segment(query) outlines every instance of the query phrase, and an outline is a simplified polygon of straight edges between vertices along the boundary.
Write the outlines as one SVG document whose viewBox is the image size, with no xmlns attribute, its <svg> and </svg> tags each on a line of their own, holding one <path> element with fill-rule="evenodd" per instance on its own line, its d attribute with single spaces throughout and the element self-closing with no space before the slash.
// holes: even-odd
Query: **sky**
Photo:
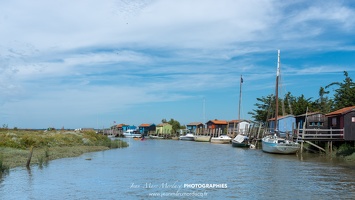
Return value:
<svg viewBox="0 0 355 200">
<path fill-rule="evenodd" d="M 192 122 L 205 122 L 216 119 L 231 120 L 240 118 L 251 119 L 249 112 L 256 108 L 257 99 L 274 93 L 277 62 L 277 50 L 280 49 L 282 91 L 316 100 L 320 88 L 334 82 L 343 82 L 345 70 L 355 80 L 355 2 L 342 0 L 296 0 L 292 1 L 272 0 L 104 0 L 61 0 L 57 1 L 37 0 L 0 0 L 0 126 L 12 128 L 101 128 L 123 123 L 137 126 L 144 123 L 160 124 L 162 119 L 179 121 L 182 126 Z M 244 78 L 240 99 L 240 76 Z M 335 86 L 328 90 L 333 93 Z"/>
</svg>

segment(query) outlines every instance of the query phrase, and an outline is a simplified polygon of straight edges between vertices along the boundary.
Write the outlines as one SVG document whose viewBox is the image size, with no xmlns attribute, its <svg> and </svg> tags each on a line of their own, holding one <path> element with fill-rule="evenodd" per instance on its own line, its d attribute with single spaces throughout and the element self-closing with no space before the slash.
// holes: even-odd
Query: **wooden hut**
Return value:
<svg viewBox="0 0 355 200">
<path fill-rule="evenodd" d="M 278 121 L 276 129 L 278 130 L 280 138 L 281 137 L 286 137 L 288 133 L 289 134 L 292 134 L 293 128 L 295 126 L 296 122 L 295 116 L 293 115 L 288 115 L 284 116 L 278 116 Z M 275 118 L 271 118 L 270 120 L 269 118 L 269 127 L 271 132 L 274 132 L 275 128 Z"/>
<path fill-rule="evenodd" d="M 142 124 L 138 126 L 139 128 L 139 132 L 140 134 L 144 134 L 146 136 L 150 133 L 155 133 L 156 129 L 156 125 L 154 124 Z"/>
<path fill-rule="evenodd" d="M 296 124 L 300 126 L 298 127 L 301 129 L 305 128 L 308 129 L 327 129 L 328 127 L 328 123 L 327 119 L 324 114 L 323 114 L 319 112 L 314 112 L 310 113 L 307 113 L 296 116 Z"/>
<path fill-rule="evenodd" d="M 326 115 L 329 128 L 334 129 L 344 129 L 343 132 L 343 139 L 346 141 L 355 141 L 355 106 L 349 106 L 351 107 L 346 107 L 327 114 Z"/>
<path fill-rule="evenodd" d="M 250 126 L 250 122 L 246 120 L 230 120 L 232 121 L 228 121 L 228 132 L 229 134 L 234 136 L 238 134 L 247 134 Z"/>
<path fill-rule="evenodd" d="M 158 124 L 156 127 L 156 135 L 165 135 L 169 134 L 169 136 L 172 132 L 172 125 L 168 123 L 160 123 L 162 124 Z"/>
<path fill-rule="evenodd" d="M 192 122 L 186 125 L 186 129 L 189 130 L 190 133 L 195 133 L 195 135 L 198 131 L 199 130 L 203 129 L 204 128 L 204 124 L 201 122 Z"/>
<path fill-rule="evenodd" d="M 207 122 L 206 123 L 209 134 L 213 134 L 213 135 L 217 133 L 218 134 L 222 133 L 226 133 L 227 131 L 228 122 L 225 120 L 220 120 L 214 119 L 216 120 L 211 120 Z"/>
</svg>

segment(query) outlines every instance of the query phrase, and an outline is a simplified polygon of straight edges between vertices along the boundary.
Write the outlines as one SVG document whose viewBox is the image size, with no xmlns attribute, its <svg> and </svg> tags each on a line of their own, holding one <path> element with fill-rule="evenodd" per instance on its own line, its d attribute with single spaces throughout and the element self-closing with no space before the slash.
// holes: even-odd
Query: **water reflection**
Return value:
<svg viewBox="0 0 355 200">
<path fill-rule="evenodd" d="M 324 156 L 312 154 L 294 155 L 282 155 L 266 154 L 259 150 L 233 148 L 229 145 L 221 145 L 183 141 L 163 140 L 149 140 L 141 141 L 127 140 L 131 145 L 127 148 L 85 154 L 76 158 L 69 158 L 52 161 L 42 167 L 33 167 L 29 171 L 21 168 L 12 169 L 9 175 L 2 178 L 0 189 L 0 196 L 9 199 L 106 199 L 129 198 L 138 199 L 155 198 L 151 194 L 163 194 L 172 193 L 179 194 L 206 193 L 203 199 L 237 198 L 258 199 L 273 199 L 282 197 L 282 199 L 306 199 L 313 198 L 328 199 L 340 197 L 345 198 L 354 198 L 355 180 L 355 166 L 348 163 L 328 159 Z M 227 184 L 228 188 L 224 189 L 216 188 L 184 188 L 183 184 Z M 181 186 L 181 188 L 164 187 L 163 184 Z M 178 199 L 192 199 L 187 196 L 179 196 Z"/>
</svg>

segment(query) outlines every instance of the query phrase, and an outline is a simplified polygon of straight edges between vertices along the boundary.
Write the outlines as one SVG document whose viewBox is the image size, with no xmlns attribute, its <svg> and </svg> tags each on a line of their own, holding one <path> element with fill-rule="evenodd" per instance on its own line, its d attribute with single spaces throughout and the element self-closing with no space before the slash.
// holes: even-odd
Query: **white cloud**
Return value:
<svg viewBox="0 0 355 200">
<path fill-rule="evenodd" d="M 319 1 L 312 2 L 304 1 L 291 2 L 258 0 L 246 1 L 241 0 L 203 1 L 144 0 L 140 1 L 117 0 L 107 1 L 65 1 L 53 2 L 37 0 L 33 2 L 17 0 L 0 2 L 0 73 L 0 98 L 9 115 L 15 109 L 16 116 L 22 119 L 27 116 L 18 110 L 24 110 L 35 115 L 45 116 L 49 109 L 58 114 L 58 119 L 64 119 L 68 111 L 76 114 L 77 118 L 99 112 L 108 113 L 114 110 L 136 109 L 135 105 L 164 102 L 179 101 L 205 95 L 211 91 L 224 91 L 223 96 L 233 95 L 239 83 L 239 78 L 242 73 L 248 90 L 254 98 L 257 92 L 264 93 L 272 87 L 276 68 L 276 50 L 281 48 L 293 59 L 322 54 L 323 52 L 345 50 L 350 52 L 354 50 L 353 40 L 348 36 L 354 29 L 354 8 L 334 1 L 327 2 Z M 298 77 L 309 73 L 318 75 L 352 69 L 353 64 L 349 64 L 349 69 L 341 65 L 334 70 L 334 64 L 325 64 L 324 62 L 310 65 L 304 64 L 285 63 L 283 71 L 290 76 L 289 83 L 296 82 Z"/>
</svg>

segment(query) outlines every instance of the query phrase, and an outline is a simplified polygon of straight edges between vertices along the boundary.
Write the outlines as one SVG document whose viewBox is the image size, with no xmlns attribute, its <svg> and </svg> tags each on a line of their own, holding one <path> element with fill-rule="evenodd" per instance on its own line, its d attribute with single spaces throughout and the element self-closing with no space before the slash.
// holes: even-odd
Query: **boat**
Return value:
<svg viewBox="0 0 355 200">
<path fill-rule="evenodd" d="M 149 138 L 152 139 L 164 139 L 164 137 L 163 136 L 153 135 L 149 135 Z"/>
<path fill-rule="evenodd" d="M 276 79 L 275 100 L 275 119 L 274 134 L 270 134 L 262 138 L 262 148 L 263 152 L 269 153 L 284 154 L 293 154 L 297 152 L 300 148 L 300 144 L 291 140 L 288 140 L 284 138 L 280 138 L 277 134 L 278 134 L 278 86 L 279 82 L 280 66 L 280 50 L 278 50 L 278 59 L 277 70 Z"/>
<path fill-rule="evenodd" d="M 246 136 L 242 134 L 238 134 L 232 141 L 232 146 L 235 147 L 250 147 L 249 137 Z"/>
<path fill-rule="evenodd" d="M 124 132 L 123 133 L 124 137 L 129 137 L 133 138 L 134 137 L 139 137 L 137 138 L 141 137 L 141 135 L 137 130 L 129 129 Z"/>
<path fill-rule="evenodd" d="M 194 141 L 199 142 L 210 142 L 211 136 L 201 135 L 197 135 L 195 136 L 194 137 Z"/>
<path fill-rule="evenodd" d="M 220 135 L 222 136 L 215 137 L 211 137 L 211 141 L 210 141 L 211 143 L 226 144 L 230 144 L 232 138 L 226 135 Z"/>
<path fill-rule="evenodd" d="M 194 141 L 194 135 L 190 133 L 188 133 L 185 135 L 179 136 L 179 140 Z"/>
<path fill-rule="evenodd" d="M 300 144 L 299 143 L 284 139 L 279 137 L 275 134 L 276 135 L 271 135 L 265 136 L 262 140 L 262 149 L 263 151 L 268 153 L 283 154 L 293 154 L 297 152 L 300 148 Z"/>
<path fill-rule="evenodd" d="M 239 120 L 238 129 L 238 135 L 234 138 L 232 140 L 232 146 L 235 147 L 250 147 L 250 144 L 249 137 L 243 134 L 245 130 L 246 129 L 243 129 L 241 130 L 240 126 L 242 122 L 241 123 L 240 116 L 241 107 L 242 91 L 242 87 L 243 79 L 241 75 L 240 80 L 240 88 L 239 101 L 238 122 Z"/>
</svg>

